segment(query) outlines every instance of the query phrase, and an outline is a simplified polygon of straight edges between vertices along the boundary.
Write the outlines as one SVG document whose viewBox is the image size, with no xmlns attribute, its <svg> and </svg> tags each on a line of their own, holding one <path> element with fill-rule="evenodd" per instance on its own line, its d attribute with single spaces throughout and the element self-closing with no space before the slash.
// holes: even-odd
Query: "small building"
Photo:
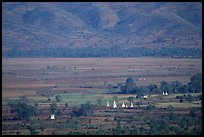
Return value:
<svg viewBox="0 0 204 137">
<path fill-rule="evenodd" d="M 54 114 L 51 114 L 51 119 L 55 119 L 55 118 Z"/>
<path fill-rule="evenodd" d="M 146 98 L 149 96 L 145 95 L 143 97 L 144 99 L 148 99 Z"/>
</svg>

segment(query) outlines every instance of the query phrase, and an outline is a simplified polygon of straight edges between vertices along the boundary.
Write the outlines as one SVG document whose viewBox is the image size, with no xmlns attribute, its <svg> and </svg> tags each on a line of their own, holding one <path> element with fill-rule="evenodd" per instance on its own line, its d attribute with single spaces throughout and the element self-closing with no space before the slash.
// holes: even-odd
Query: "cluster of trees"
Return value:
<svg viewBox="0 0 204 137">
<path fill-rule="evenodd" d="M 74 48 L 66 47 L 61 47 L 55 48 L 47 47 L 40 49 L 32 49 L 27 51 L 23 50 L 21 50 L 15 47 L 8 51 L 3 52 L 3 57 L 86 57 L 136 57 L 149 56 L 162 57 L 166 57 L 187 58 L 201 58 L 202 56 L 202 49 L 200 48 L 191 48 L 187 49 L 187 48 L 170 47 L 165 47 L 161 48 L 153 49 L 142 47 L 123 49 L 116 46 L 108 48 L 104 48 L 97 46 L 95 47 Z"/>
<path fill-rule="evenodd" d="M 190 78 L 190 82 L 186 84 L 182 84 L 181 82 L 177 81 L 173 81 L 170 83 L 166 81 L 161 81 L 159 86 L 155 84 L 152 84 L 144 86 L 140 86 L 140 87 L 136 85 L 133 78 L 127 78 L 125 85 L 123 84 L 118 84 L 118 88 L 120 88 L 121 92 L 119 93 L 126 94 L 134 94 L 134 93 L 138 94 L 138 96 L 149 93 L 161 93 L 164 91 L 166 91 L 170 93 L 197 93 L 202 92 L 202 73 L 197 73 Z"/>
<path fill-rule="evenodd" d="M 193 96 L 190 94 L 186 95 L 176 96 L 176 99 L 180 99 L 179 100 L 181 104 L 184 100 L 186 100 L 191 103 L 191 102 L 195 100 L 196 101 L 202 100 L 202 93 L 201 95 Z"/>
<path fill-rule="evenodd" d="M 91 102 L 86 102 L 85 104 L 81 104 L 80 108 L 79 109 L 75 108 L 72 110 L 71 114 L 72 118 L 74 116 L 80 117 L 78 116 L 88 116 L 92 115 L 96 106 L 90 103 Z"/>
<path fill-rule="evenodd" d="M 16 112 L 17 114 L 18 115 L 14 118 L 17 119 L 26 119 L 26 120 L 31 116 L 33 116 L 36 112 L 36 110 L 34 106 L 28 105 L 28 104 L 24 102 L 18 101 L 17 103 L 15 102 L 10 103 L 11 108 L 11 112 Z"/>
</svg>

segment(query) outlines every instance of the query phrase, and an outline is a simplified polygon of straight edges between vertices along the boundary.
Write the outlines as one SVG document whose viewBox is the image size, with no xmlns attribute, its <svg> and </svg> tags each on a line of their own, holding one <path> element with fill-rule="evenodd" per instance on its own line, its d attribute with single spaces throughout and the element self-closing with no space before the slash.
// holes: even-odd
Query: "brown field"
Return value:
<svg viewBox="0 0 204 137">
<path fill-rule="evenodd" d="M 144 58 L 47 58 L 49 59 L 41 58 L 26 58 L 4 59 L 2 61 L 2 89 L 3 93 L 7 91 L 7 94 L 2 94 L 8 96 L 9 91 L 17 90 L 21 91 L 28 90 L 38 90 L 41 88 L 49 87 L 52 88 L 57 85 L 56 89 L 62 89 L 71 91 L 72 90 L 81 88 L 83 91 L 86 87 L 107 88 L 107 85 L 115 85 L 118 83 L 124 83 L 127 77 L 132 77 L 136 79 L 142 77 L 146 79 L 145 81 L 137 81 L 138 85 L 148 84 L 152 83 L 159 84 L 160 81 L 164 80 L 169 81 L 173 81 L 177 80 L 184 83 L 188 82 L 190 77 L 196 73 L 202 72 L 202 59 L 185 59 L 163 58 L 148 58 L 142 57 Z M 47 65 L 54 66 L 58 69 L 47 69 Z M 63 66 L 66 69 L 62 69 Z"/>
</svg>

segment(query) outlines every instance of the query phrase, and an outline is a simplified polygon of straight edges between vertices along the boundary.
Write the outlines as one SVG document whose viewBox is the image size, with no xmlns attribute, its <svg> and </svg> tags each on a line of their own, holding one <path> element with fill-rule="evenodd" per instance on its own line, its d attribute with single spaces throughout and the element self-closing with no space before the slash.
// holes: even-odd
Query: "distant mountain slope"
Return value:
<svg viewBox="0 0 204 137">
<path fill-rule="evenodd" d="M 2 4 L 2 33 L 3 55 L 4 55 L 11 50 L 20 50 L 25 52 L 33 50 L 40 50 L 46 48 L 50 48 L 51 51 L 55 48 L 72 48 L 76 49 L 86 47 L 94 47 L 107 48 L 116 47 L 122 49 L 128 49 L 136 47 L 156 48 L 167 47 L 202 48 L 202 7 L 201 3 L 183 2 L 121 2 L 112 3 L 110 2 L 65 2 L 58 3 L 46 2 L 19 2 L 5 3 Z"/>
</svg>

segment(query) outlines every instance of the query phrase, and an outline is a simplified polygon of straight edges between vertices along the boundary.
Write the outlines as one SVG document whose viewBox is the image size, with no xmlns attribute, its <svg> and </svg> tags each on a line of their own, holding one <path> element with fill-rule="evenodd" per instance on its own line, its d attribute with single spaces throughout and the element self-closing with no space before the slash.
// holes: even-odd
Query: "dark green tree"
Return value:
<svg viewBox="0 0 204 137">
<path fill-rule="evenodd" d="M 39 132 L 37 131 L 35 126 L 33 125 L 29 125 L 27 128 L 30 132 L 31 135 L 38 135 Z"/>
<path fill-rule="evenodd" d="M 32 106 L 27 104 L 24 102 L 17 101 L 19 102 L 15 103 L 12 103 L 10 104 L 11 108 L 12 113 L 13 112 L 17 112 L 17 119 L 28 119 L 29 117 L 34 115 L 36 111 L 35 107 Z"/>
<path fill-rule="evenodd" d="M 126 83 L 124 87 L 122 87 L 121 92 L 126 94 L 131 93 L 133 93 L 133 91 L 136 85 L 135 86 L 134 79 L 130 77 L 128 77 L 126 81 Z"/>
<path fill-rule="evenodd" d="M 50 111 L 52 114 L 56 114 L 58 112 L 57 105 L 56 103 L 52 103 L 50 106 Z"/>
<path fill-rule="evenodd" d="M 71 115 L 72 116 L 89 116 L 93 114 L 95 107 L 95 105 L 93 105 L 89 102 L 84 103 L 86 104 L 81 104 L 81 105 L 79 109 L 76 109 L 72 110 Z"/>
<path fill-rule="evenodd" d="M 174 93 L 180 92 L 179 91 L 179 89 L 183 86 L 181 82 L 177 81 L 172 81 L 171 84 L 171 88 Z"/>
<path fill-rule="evenodd" d="M 104 98 L 99 98 L 98 97 L 97 102 L 99 105 L 100 107 L 102 105 L 103 99 Z"/>
<path fill-rule="evenodd" d="M 128 97 L 127 99 L 129 102 L 134 100 L 134 97 Z"/>
<path fill-rule="evenodd" d="M 195 93 L 202 92 L 202 73 L 198 73 L 194 75 L 190 78 L 190 84 L 189 82 L 191 92 L 197 92 Z"/>
<path fill-rule="evenodd" d="M 67 102 L 66 101 L 65 107 L 68 107 L 69 106 Z"/>
<path fill-rule="evenodd" d="M 55 98 L 57 102 L 60 102 L 62 100 L 62 96 L 61 95 L 57 95 Z"/>
<path fill-rule="evenodd" d="M 148 89 L 150 93 L 155 93 L 157 88 L 159 87 L 155 84 L 151 84 L 147 86 Z"/>
</svg>

